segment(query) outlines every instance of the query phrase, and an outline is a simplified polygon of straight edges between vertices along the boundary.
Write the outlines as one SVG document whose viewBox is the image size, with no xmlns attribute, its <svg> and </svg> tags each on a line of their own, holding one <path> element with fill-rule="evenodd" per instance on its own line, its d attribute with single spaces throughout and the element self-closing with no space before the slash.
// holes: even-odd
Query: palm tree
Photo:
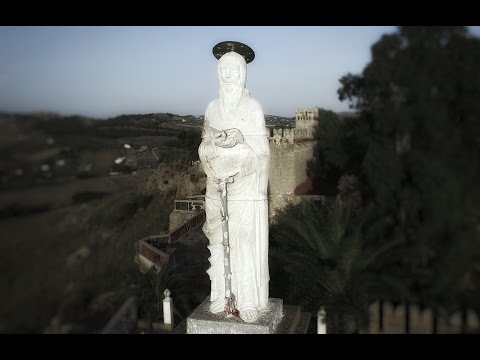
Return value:
<svg viewBox="0 0 480 360">
<path fill-rule="evenodd" d="M 368 211 L 361 213 L 352 209 L 351 205 L 338 202 L 322 204 L 318 202 L 307 201 L 285 209 L 280 215 L 276 225 L 272 226 L 270 251 L 273 268 L 283 268 L 288 278 L 288 294 L 283 294 L 290 302 L 299 304 L 316 314 L 323 305 L 327 312 L 327 328 L 329 332 L 356 332 L 365 330 L 368 326 L 368 306 L 380 293 L 388 291 L 387 286 L 399 285 L 386 273 L 376 272 L 381 264 L 382 256 L 392 251 L 399 242 L 395 240 L 387 241 L 383 244 L 374 246 L 368 244 L 363 235 L 364 222 L 368 217 Z"/>
<path fill-rule="evenodd" d="M 152 321 L 157 321 L 163 319 L 163 302 L 165 289 L 170 289 L 173 301 L 173 312 L 175 323 L 177 324 L 190 315 L 195 308 L 203 301 L 208 294 L 210 284 L 206 270 L 208 266 L 207 254 L 208 250 L 200 244 L 188 246 L 180 242 L 176 242 L 169 251 L 170 255 L 169 261 L 158 271 L 153 267 L 145 274 L 138 274 L 139 280 L 138 295 L 142 316 Z M 198 231 L 191 234 L 192 237 L 198 237 Z"/>
<path fill-rule="evenodd" d="M 153 267 L 146 273 L 140 275 L 140 284 L 138 293 L 141 316 L 151 321 L 158 321 L 163 319 L 163 302 L 165 289 L 170 289 L 173 300 L 173 315 L 180 321 L 187 316 L 192 310 L 189 304 L 189 299 L 190 295 L 188 290 L 185 285 L 186 281 L 186 277 L 182 272 L 179 265 L 173 258 L 158 271 Z"/>
</svg>

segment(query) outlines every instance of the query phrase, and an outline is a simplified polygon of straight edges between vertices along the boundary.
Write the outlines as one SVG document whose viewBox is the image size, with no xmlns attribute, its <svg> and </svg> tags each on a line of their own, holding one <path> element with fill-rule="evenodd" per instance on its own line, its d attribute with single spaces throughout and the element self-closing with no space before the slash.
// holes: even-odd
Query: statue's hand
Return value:
<svg viewBox="0 0 480 360">
<path fill-rule="evenodd" d="M 239 129 L 233 128 L 234 129 L 229 129 L 221 131 L 217 137 L 214 140 L 215 145 L 221 147 L 225 148 L 229 148 L 233 147 L 238 143 L 243 142 L 243 136 Z"/>
</svg>

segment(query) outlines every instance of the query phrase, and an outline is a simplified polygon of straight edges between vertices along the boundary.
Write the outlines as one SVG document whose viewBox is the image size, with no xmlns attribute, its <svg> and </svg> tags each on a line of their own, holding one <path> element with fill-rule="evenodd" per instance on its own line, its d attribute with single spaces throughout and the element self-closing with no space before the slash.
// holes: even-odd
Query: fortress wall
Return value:
<svg viewBox="0 0 480 360">
<path fill-rule="evenodd" d="M 270 156 L 269 179 L 269 210 L 270 216 L 273 216 L 277 210 L 286 206 L 294 197 L 293 193 L 295 188 L 295 157 L 294 144 L 289 142 L 287 138 L 281 137 L 275 141 L 270 137 Z"/>
<path fill-rule="evenodd" d="M 308 142 L 296 143 L 294 151 L 295 155 L 294 164 L 293 163 L 294 168 L 295 178 L 295 187 L 307 180 L 307 169 L 308 161 L 313 157 L 314 141 L 310 141 Z"/>
<path fill-rule="evenodd" d="M 314 129 L 319 120 L 319 108 L 312 109 L 298 109 L 296 112 L 296 127 L 292 129 L 270 129 L 270 135 L 269 139 L 270 149 L 269 192 L 269 215 L 271 219 L 278 210 L 283 208 L 290 203 L 294 203 L 295 199 L 294 191 L 297 186 L 307 180 L 307 168 L 308 160 L 312 158 L 315 143 L 314 136 Z"/>
</svg>

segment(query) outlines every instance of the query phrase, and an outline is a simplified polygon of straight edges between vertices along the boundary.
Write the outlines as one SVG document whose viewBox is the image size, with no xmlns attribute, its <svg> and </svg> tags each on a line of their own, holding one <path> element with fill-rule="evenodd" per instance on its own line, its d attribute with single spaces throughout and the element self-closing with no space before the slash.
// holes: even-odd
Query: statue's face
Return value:
<svg viewBox="0 0 480 360">
<path fill-rule="evenodd" d="M 230 62 L 226 62 L 220 66 L 220 72 L 223 83 L 236 83 L 239 81 L 240 77 L 240 68 L 238 64 L 236 63 Z"/>
</svg>

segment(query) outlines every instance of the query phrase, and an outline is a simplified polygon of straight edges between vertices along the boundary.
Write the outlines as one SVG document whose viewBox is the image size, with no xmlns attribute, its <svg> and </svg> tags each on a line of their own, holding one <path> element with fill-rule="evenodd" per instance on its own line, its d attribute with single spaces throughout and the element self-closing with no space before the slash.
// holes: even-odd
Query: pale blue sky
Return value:
<svg viewBox="0 0 480 360">
<path fill-rule="evenodd" d="M 359 73 L 370 60 L 370 48 L 383 34 L 395 32 L 395 27 L 382 26 L 358 27 L 332 26 L 253 26 L 231 27 L 202 26 L 82 27 L 47 27 L 5 27 L 0 27 L 0 111 L 28 112 L 33 111 L 51 111 L 63 114 L 77 114 L 102 118 L 128 113 L 168 112 L 183 115 L 202 115 L 209 102 L 218 96 L 217 61 L 212 54 L 212 47 L 220 41 L 230 40 L 243 42 L 252 47 L 256 54 L 255 60 L 248 65 L 247 86 L 267 114 L 293 116 L 297 108 L 321 107 L 337 111 L 348 111 L 348 103 L 338 101 L 339 78 L 349 72 Z M 470 27 L 476 35 L 480 35 L 480 27 Z"/>
</svg>

